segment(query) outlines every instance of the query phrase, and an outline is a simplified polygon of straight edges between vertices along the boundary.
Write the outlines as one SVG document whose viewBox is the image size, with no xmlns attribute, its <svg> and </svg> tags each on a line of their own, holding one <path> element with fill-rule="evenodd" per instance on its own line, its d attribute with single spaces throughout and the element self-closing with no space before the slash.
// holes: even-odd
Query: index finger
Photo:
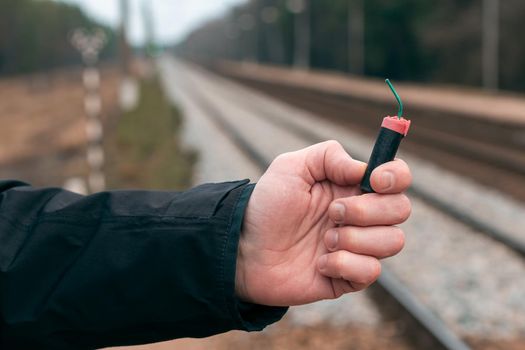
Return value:
<svg viewBox="0 0 525 350">
<path fill-rule="evenodd" d="M 370 182 L 372 187 L 377 193 L 390 194 L 400 193 L 406 191 L 412 182 L 412 175 L 407 163 L 400 159 L 395 159 L 395 160 L 381 165 L 374 170 L 371 175 Z"/>
</svg>

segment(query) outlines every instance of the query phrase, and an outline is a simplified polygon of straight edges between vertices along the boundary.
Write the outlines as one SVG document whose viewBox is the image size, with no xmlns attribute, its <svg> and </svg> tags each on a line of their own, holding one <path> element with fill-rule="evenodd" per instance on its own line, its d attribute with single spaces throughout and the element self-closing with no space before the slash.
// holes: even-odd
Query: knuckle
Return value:
<svg viewBox="0 0 525 350">
<path fill-rule="evenodd" d="M 355 288 L 357 287 L 350 282 L 351 281 L 342 280 L 343 286 L 343 294 L 346 294 L 360 290 L 358 289 L 360 288 Z"/>
<path fill-rule="evenodd" d="M 325 146 L 329 148 L 342 148 L 342 145 L 337 141 L 332 139 L 324 142 Z"/>
<path fill-rule="evenodd" d="M 400 165 L 404 168 L 409 172 L 410 172 L 408 164 L 403 159 L 397 158 L 394 160 L 397 161 L 399 164 Z"/>
<path fill-rule="evenodd" d="M 380 263 L 379 260 L 375 259 L 372 259 L 370 265 L 370 273 L 368 282 L 371 283 L 375 281 L 380 276 L 382 268 Z"/>
<path fill-rule="evenodd" d="M 290 152 L 286 152 L 288 153 L 283 153 L 279 155 L 275 158 L 273 162 L 276 163 L 281 163 L 289 161 L 292 156 L 292 153 Z"/>
<path fill-rule="evenodd" d="M 352 222 L 356 224 L 363 224 L 366 222 L 367 216 L 367 211 L 364 205 L 358 201 L 353 200 L 349 202 L 349 204 L 348 213 L 350 217 Z"/>
<path fill-rule="evenodd" d="M 333 299 L 337 299 L 344 295 L 345 293 L 344 287 L 338 287 L 334 295 Z"/>
<path fill-rule="evenodd" d="M 406 187 L 408 187 L 412 184 L 413 180 L 413 177 L 411 172 L 408 168 L 408 171 L 405 177 L 404 176 L 406 183 Z"/>
<path fill-rule="evenodd" d="M 369 283 L 364 283 L 366 284 L 360 283 L 358 283 L 354 281 L 350 283 L 351 291 L 352 292 L 357 292 L 365 289 L 371 284 Z"/>
<path fill-rule="evenodd" d="M 358 285 L 355 287 L 355 291 L 358 292 L 364 290 L 370 286 L 372 284 L 368 284 L 364 285 Z"/>
<path fill-rule="evenodd" d="M 407 220 L 410 217 L 412 209 L 410 200 L 409 199 L 406 195 L 402 194 L 399 198 L 397 206 L 397 218 L 399 222 L 403 222 Z"/>
<path fill-rule="evenodd" d="M 378 260 L 374 258 L 370 258 L 369 260 L 366 264 L 366 268 L 363 268 L 363 272 L 360 277 L 361 278 L 355 281 L 356 282 L 360 284 L 367 285 L 368 285 L 374 282 L 378 278 L 381 273 L 381 265 Z"/>
<path fill-rule="evenodd" d="M 337 273 L 341 275 L 345 268 L 346 261 L 345 256 L 343 253 L 344 252 L 337 252 L 336 254 L 335 252 L 334 263 L 334 267 L 337 272 Z"/>
<path fill-rule="evenodd" d="M 393 242 L 392 247 L 392 248 L 389 255 L 393 255 L 398 253 L 398 252 L 402 250 L 405 244 L 405 236 L 403 230 L 398 227 L 393 227 L 392 230 L 391 237 Z"/>
<path fill-rule="evenodd" d="M 298 162 L 299 164 L 301 160 L 301 158 L 297 156 L 300 155 L 296 152 L 287 152 L 279 155 L 273 160 L 270 166 L 270 168 L 274 169 L 280 169 L 286 167 L 286 168 L 295 166 Z"/>
<path fill-rule="evenodd" d="M 405 235 L 403 231 L 403 230 L 398 227 L 393 228 L 395 229 L 396 247 L 399 252 L 405 245 Z"/>
<path fill-rule="evenodd" d="M 341 244 L 341 248 L 348 250 L 352 250 L 356 248 L 358 245 L 357 236 L 356 232 L 353 228 L 349 227 L 347 227 L 341 232 L 340 236 Z"/>
</svg>

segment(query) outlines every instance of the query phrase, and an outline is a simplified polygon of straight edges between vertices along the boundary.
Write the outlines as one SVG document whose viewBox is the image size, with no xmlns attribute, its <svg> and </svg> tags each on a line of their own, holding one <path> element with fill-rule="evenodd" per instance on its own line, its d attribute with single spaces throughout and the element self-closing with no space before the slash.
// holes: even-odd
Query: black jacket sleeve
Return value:
<svg viewBox="0 0 525 350">
<path fill-rule="evenodd" d="M 245 207 L 253 188 L 247 181 L 203 185 L 184 192 L 118 191 L 100 193 L 85 197 L 57 188 L 36 189 L 17 181 L 0 181 L 0 349 L 90 349 L 118 345 L 141 344 L 183 337 L 203 337 L 235 329 L 259 330 L 281 318 L 287 310 L 243 303 L 234 296 L 235 268 L 239 235 Z"/>
</svg>

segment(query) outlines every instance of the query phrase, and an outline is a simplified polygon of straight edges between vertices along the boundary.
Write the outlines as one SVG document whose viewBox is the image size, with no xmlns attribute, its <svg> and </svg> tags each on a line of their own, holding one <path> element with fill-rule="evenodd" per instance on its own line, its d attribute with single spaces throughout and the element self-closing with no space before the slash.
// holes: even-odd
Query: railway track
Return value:
<svg viewBox="0 0 525 350">
<path fill-rule="evenodd" d="M 491 343 L 492 328 L 500 328 L 500 321 L 524 335 L 525 329 L 516 325 L 525 323 L 520 321 L 523 309 L 520 305 L 522 297 L 515 301 L 525 287 L 519 280 L 514 280 L 509 291 L 502 293 L 500 286 L 507 283 L 509 277 L 515 278 L 525 272 L 525 264 L 521 257 L 524 248 L 516 248 L 524 241 L 515 240 L 491 220 L 495 213 L 488 217 L 472 215 L 460 195 L 443 202 L 443 196 L 436 196 L 442 189 L 433 192 L 422 186 L 420 180 L 411 196 L 422 198 L 421 202 L 415 199 L 414 208 L 421 211 L 421 207 L 428 206 L 434 213 L 444 213 L 437 216 L 426 210 L 414 214 L 410 230 L 422 230 L 423 236 L 415 246 L 413 242 L 407 246 L 402 257 L 394 259 L 386 264 L 396 274 L 386 274 L 397 278 L 397 287 L 413 297 L 412 309 L 418 310 L 419 306 L 440 323 L 454 336 L 454 332 L 479 349 L 498 349 L 499 342 Z M 347 148 L 363 158 L 370 152 L 369 145 L 363 148 L 352 139 L 359 138 L 359 134 L 349 132 L 340 127 L 335 127 L 311 114 L 280 104 L 275 100 L 245 89 L 241 86 L 192 66 L 179 65 L 177 76 L 184 91 L 192 95 L 196 105 L 206 111 L 206 115 L 213 120 L 259 169 L 264 170 L 271 159 L 279 153 L 330 138 L 342 139 Z M 379 285 L 371 293 L 382 307 L 382 311 L 397 321 L 402 313 L 403 323 L 409 325 L 407 335 L 417 344 L 415 348 L 431 348 L 430 343 L 436 348 L 454 348 L 435 341 L 431 333 L 421 330 L 421 315 L 415 317 L 386 290 Z M 521 254 L 516 254 L 482 235 L 480 231 L 493 235 L 499 232 L 502 237 L 493 237 Z M 467 327 L 478 327 L 479 331 L 465 330 L 463 323 L 464 317 L 475 317 L 481 321 Z M 504 206 L 489 191 L 481 204 L 495 202 L 498 206 Z M 490 298 L 480 307 L 465 300 L 476 300 L 478 293 L 481 298 Z M 494 268 L 496 275 L 479 269 L 479 261 L 487 261 L 486 269 Z M 505 223 L 519 227 L 519 215 L 510 217 Z M 426 174 L 419 169 L 416 178 L 432 176 L 442 176 L 442 172 Z M 518 335 L 510 338 L 511 344 L 518 343 L 518 348 L 524 344 Z M 424 276 L 422 285 L 417 277 L 415 285 L 411 279 L 413 274 Z M 424 286 L 435 286 L 436 293 L 429 293 Z M 408 162 L 420 169 L 418 161 L 410 158 Z M 461 309 L 450 316 L 451 308 Z M 457 183 L 452 183 L 447 186 L 454 189 Z M 489 261 L 498 261 L 497 268 Z M 447 221 L 463 223 L 450 225 Z M 491 316 L 500 314 L 505 318 Z M 448 315 L 443 317 L 442 310 Z"/>
<path fill-rule="evenodd" d="M 418 185 L 413 185 L 408 192 L 417 197 L 451 217 L 505 245 L 523 257 L 525 257 L 525 241 L 518 239 L 490 223 L 490 220 L 480 220 L 467 212 L 442 200 Z M 275 91 L 269 92 L 269 87 L 261 90 L 272 96 L 307 109 L 315 113 L 316 109 L 311 106 L 328 106 L 337 111 L 338 115 L 342 113 L 354 113 L 364 116 L 363 123 L 358 124 L 342 122 L 340 117 L 336 120 L 337 124 L 342 125 L 347 128 L 351 126 L 355 129 L 373 136 L 378 132 L 377 116 L 385 113 L 372 108 L 372 114 L 362 103 L 357 103 L 357 107 L 348 107 L 349 102 L 334 104 L 327 103 L 325 99 L 330 99 L 322 93 L 320 98 L 315 94 L 304 95 L 300 92 L 290 92 L 288 87 L 284 87 L 290 95 L 298 96 L 292 99 L 288 97 L 283 98 L 281 87 L 277 86 Z M 501 169 L 495 170 L 491 168 L 494 164 L 482 156 L 484 148 L 480 147 L 476 153 L 479 157 L 479 162 L 485 162 L 482 170 L 464 158 L 460 158 L 455 162 L 464 165 L 471 175 L 476 174 L 487 174 L 483 171 L 489 172 L 492 179 L 499 178 L 498 184 L 503 184 L 512 188 L 515 194 L 524 189 L 525 178 L 507 173 L 501 174 Z M 290 122 L 277 116 L 273 111 L 266 110 L 259 107 L 259 112 L 266 118 L 293 134 L 305 139 L 310 143 L 318 143 L 327 139 L 323 136 L 300 124 Z M 434 155 L 432 148 L 428 146 L 424 146 L 419 143 L 420 137 L 416 137 L 416 141 L 411 143 L 411 150 L 416 148 L 420 152 L 426 152 Z M 510 152 L 507 157 L 499 160 L 510 168 L 513 158 L 518 158 L 517 152 Z M 505 146 L 500 146 L 499 151 L 503 152 L 508 148 L 516 146 L 515 140 L 507 140 Z M 475 145 L 469 148 L 459 143 L 450 147 L 455 149 L 464 147 L 464 157 L 469 154 L 469 149 L 474 149 Z M 439 163 L 450 164 L 452 159 L 448 153 L 443 159 L 438 154 Z M 475 132 L 478 136 L 487 132 L 485 129 L 477 128 Z M 238 99 L 238 103 L 248 105 L 250 101 Z M 412 130 L 410 137 L 404 140 L 403 148 L 413 136 Z M 515 169 L 517 173 L 522 163 L 516 162 Z M 259 90 L 262 88 L 253 83 L 248 84 Z M 499 142 L 496 135 L 490 144 Z M 467 141 L 466 144 L 474 145 L 477 141 Z M 446 141 L 442 139 L 437 143 L 446 145 Z M 426 133 L 431 129 L 423 127 Z M 324 116 L 329 114 L 320 112 Z M 368 159 L 359 159 L 366 162 Z M 432 161 L 436 157 L 431 156 Z M 489 145 L 485 148 L 493 147 Z M 525 156 L 525 151 L 521 156 Z M 323 103 L 318 102 L 320 99 Z"/>
<path fill-rule="evenodd" d="M 443 167 L 473 179 L 485 185 L 496 188 L 520 200 L 525 202 L 525 187 L 521 184 L 525 183 L 525 145 L 522 138 L 525 133 L 525 128 L 510 123 L 494 122 L 450 114 L 443 115 L 436 111 L 408 109 L 407 114 L 415 120 L 409 136 L 404 142 L 403 148 L 413 153 L 424 157 Z M 346 128 L 350 128 L 371 136 L 376 136 L 378 118 L 394 107 L 377 102 L 365 101 L 345 96 L 289 85 L 285 85 L 236 76 L 224 73 L 228 77 L 277 99 L 309 111 Z"/>
<path fill-rule="evenodd" d="M 465 350 L 471 348 L 463 341 L 438 318 L 391 273 L 387 269 L 383 269 L 382 275 L 372 290 L 373 297 L 382 307 L 386 318 L 402 322 L 407 329 L 406 334 L 410 337 L 409 342 L 419 349 L 444 349 Z M 209 100 L 197 87 L 193 86 L 191 94 L 197 103 L 216 124 L 263 173 L 272 162 L 235 126 L 231 124 L 224 116 L 222 111 Z M 309 141 L 313 141 L 314 135 L 310 134 L 304 130 L 296 129 L 292 131 Z M 288 132 L 292 132 L 290 125 L 284 126 Z"/>
</svg>

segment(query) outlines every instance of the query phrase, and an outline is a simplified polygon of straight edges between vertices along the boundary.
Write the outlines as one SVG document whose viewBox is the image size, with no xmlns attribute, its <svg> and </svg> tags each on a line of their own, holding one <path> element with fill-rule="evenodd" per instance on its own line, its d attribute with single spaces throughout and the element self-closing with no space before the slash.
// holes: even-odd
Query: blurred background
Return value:
<svg viewBox="0 0 525 350">
<path fill-rule="evenodd" d="M 181 190 L 200 183 L 246 178 L 256 181 L 274 156 L 328 139 L 338 139 L 353 157 L 367 162 L 383 117 L 396 114 L 398 105 L 383 79 L 391 78 L 405 104 L 405 117 L 412 120 L 412 128 L 401 146 L 400 156 L 409 162 L 414 172 L 414 184 L 409 194 L 413 202 L 413 217 L 402 226 L 407 234 L 406 250 L 398 257 L 385 261 L 382 279 L 371 290 L 308 306 L 292 308 L 283 321 L 258 334 L 234 332 L 202 340 L 183 340 L 139 347 L 152 349 L 525 349 L 525 58 L 525 44 L 521 27 L 525 12 L 525 2 L 518 0 L 218 0 L 0 0 L 0 177 L 20 179 L 36 186 L 60 186 L 84 194 L 120 188 Z"/>
</svg>

